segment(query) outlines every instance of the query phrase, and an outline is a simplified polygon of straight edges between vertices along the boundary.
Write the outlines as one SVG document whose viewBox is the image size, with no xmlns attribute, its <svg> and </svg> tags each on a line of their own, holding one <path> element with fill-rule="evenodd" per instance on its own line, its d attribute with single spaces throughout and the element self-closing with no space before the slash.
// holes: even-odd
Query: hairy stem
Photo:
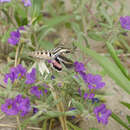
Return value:
<svg viewBox="0 0 130 130">
<path fill-rule="evenodd" d="M 17 62 L 19 49 L 19 44 L 16 49 L 15 59 L 15 63 L 14 66 L 16 67 L 17 66 Z"/>
<path fill-rule="evenodd" d="M 59 119 L 61 123 L 62 129 L 64 130 L 68 130 L 66 118 L 65 116 L 60 116 Z M 52 86 L 50 85 L 49 84 L 51 92 L 55 101 L 57 101 L 59 98 L 56 92 Z M 62 102 L 58 103 L 56 106 L 58 111 L 60 112 L 64 112 L 64 107 Z"/>
</svg>

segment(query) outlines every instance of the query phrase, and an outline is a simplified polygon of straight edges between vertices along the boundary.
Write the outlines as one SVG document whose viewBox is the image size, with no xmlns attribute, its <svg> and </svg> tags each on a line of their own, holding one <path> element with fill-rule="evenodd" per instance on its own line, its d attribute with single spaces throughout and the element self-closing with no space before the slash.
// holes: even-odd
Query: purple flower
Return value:
<svg viewBox="0 0 130 130">
<path fill-rule="evenodd" d="M 90 93 L 88 99 L 93 99 L 95 95 L 94 93 Z"/>
<path fill-rule="evenodd" d="M 87 82 L 88 84 L 87 75 L 86 73 L 81 71 L 82 72 L 79 72 L 80 75 L 86 84 Z"/>
<path fill-rule="evenodd" d="M 47 59 L 48 63 L 52 63 L 52 60 L 48 60 Z"/>
<path fill-rule="evenodd" d="M 94 112 L 98 121 L 99 124 L 100 122 L 105 125 L 108 123 L 108 118 L 111 114 L 112 112 L 110 110 L 106 109 L 106 108 L 105 104 L 101 104 L 100 106 L 94 108 Z"/>
<path fill-rule="evenodd" d="M 89 89 L 99 89 L 105 86 L 105 83 L 100 81 L 102 80 L 102 77 L 99 75 L 97 75 L 87 74 L 87 78 L 88 86 Z"/>
<path fill-rule="evenodd" d="M 77 110 L 75 109 L 77 108 L 73 107 L 69 109 L 70 111 Z M 73 120 L 75 117 L 75 116 L 71 116 Z"/>
<path fill-rule="evenodd" d="M 18 28 L 18 31 L 23 30 L 24 30 L 24 26 L 22 26 Z"/>
<path fill-rule="evenodd" d="M 97 98 L 92 98 L 92 104 L 96 103 L 94 102 L 98 103 L 99 101 L 99 99 Z"/>
<path fill-rule="evenodd" d="M 24 4 L 24 6 L 27 6 L 25 7 L 30 6 L 32 5 L 31 0 L 23 0 L 22 1 Z"/>
<path fill-rule="evenodd" d="M 94 99 L 92 98 L 96 95 L 93 93 L 89 93 L 91 94 L 85 93 L 83 98 L 86 100 L 87 98 L 90 99 Z"/>
<path fill-rule="evenodd" d="M 14 101 L 17 105 L 17 107 L 19 111 L 21 114 L 21 116 L 24 116 L 25 115 L 31 110 L 30 101 L 28 97 L 24 98 L 23 99 L 22 94 L 21 96 L 20 94 L 16 96 L 14 100 Z"/>
<path fill-rule="evenodd" d="M 51 80 L 55 79 L 55 76 L 53 74 L 51 77 Z"/>
<path fill-rule="evenodd" d="M 127 30 L 130 30 L 130 16 L 126 16 L 122 17 L 121 15 L 120 19 L 120 23 L 122 27 L 123 28 Z"/>
<path fill-rule="evenodd" d="M 19 64 L 16 69 L 17 69 L 18 73 L 19 74 L 21 75 L 19 75 L 20 77 L 25 75 L 26 73 L 26 68 L 25 68 L 20 64 Z"/>
<path fill-rule="evenodd" d="M 13 73 L 9 73 L 5 74 L 4 78 L 4 82 L 7 83 L 8 83 L 8 79 L 9 79 L 13 82 L 12 83 L 15 81 L 16 77 L 15 73 L 11 72 Z"/>
<path fill-rule="evenodd" d="M 10 2 L 12 0 L 0 0 L 1 4 L 3 2 Z"/>
<path fill-rule="evenodd" d="M 4 81 L 6 84 L 8 81 L 9 78 L 12 82 L 12 84 L 15 80 L 16 79 L 19 77 L 20 78 L 26 74 L 26 68 L 24 68 L 20 63 L 17 67 L 13 67 L 10 69 L 10 73 L 5 74 Z"/>
<path fill-rule="evenodd" d="M 38 108 L 33 108 L 33 114 L 34 114 L 38 112 Z"/>
<path fill-rule="evenodd" d="M 2 112 L 4 112 L 8 115 L 17 115 L 18 113 L 18 109 L 16 104 L 13 99 L 6 99 L 5 104 L 2 104 L 1 107 Z"/>
<path fill-rule="evenodd" d="M 83 63 L 77 61 L 74 63 L 75 71 L 78 72 L 85 71 L 85 67 Z"/>
<path fill-rule="evenodd" d="M 18 29 L 17 31 L 15 31 L 11 32 L 10 37 L 8 40 L 8 43 L 14 45 L 18 44 L 20 39 L 20 33 Z"/>
<path fill-rule="evenodd" d="M 22 95 L 18 95 L 14 98 L 16 99 L 6 99 L 5 103 L 6 101 L 6 103 L 1 105 L 1 110 L 7 114 L 8 115 L 17 115 L 20 111 L 21 115 L 22 116 L 23 116 L 29 112 L 31 108 L 30 105 L 30 101 L 28 97 L 24 98 L 22 98 Z"/>
<path fill-rule="evenodd" d="M 34 87 L 31 87 L 30 92 L 32 94 L 36 96 L 36 97 L 40 99 L 40 96 L 43 96 L 43 94 L 41 90 L 38 90 L 40 89 L 36 86 L 32 86 Z"/>
<path fill-rule="evenodd" d="M 44 93 L 47 94 L 48 90 L 46 89 L 50 87 L 48 85 L 44 83 L 43 85 L 45 89 L 44 88 Z"/>
<path fill-rule="evenodd" d="M 88 93 L 85 93 L 83 98 L 86 100 L 88 96 Z"/>
<path fill-rule="evenodd" d="M 25 83 L 27 84 L 31 84 L 35 83 L 36 77 L 36 69 L 34 67 L 31 72 L 26 74 L 26 79 Z"/>
</svg>

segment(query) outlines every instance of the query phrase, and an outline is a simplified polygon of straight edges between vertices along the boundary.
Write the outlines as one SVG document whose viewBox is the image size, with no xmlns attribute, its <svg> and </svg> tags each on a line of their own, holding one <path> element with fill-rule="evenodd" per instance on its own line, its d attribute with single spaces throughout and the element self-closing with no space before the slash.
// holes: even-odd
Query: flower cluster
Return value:
<svg viewBox="0 0 130 130">
<path fill-rule="evenodd" d="M 122 27 L 123 28 L 127 30 L 130 30 L 130 16 L 126 16 L 122 17 L 121 15 L 120 19 L 120 23 Z"/>
<path fill-rule="evenodd" d="M 84 100 L 89 99 L 93 100 L 92 101 L 92 104 L 96 102 L 99 102 L 99 99 L 98 98 L 94 98 L 95 94 L 93 92 L 94 89 L 99 89 L 104 87 L 106 85 L 104 84 L 106 83 L 102 82 L 102 77 L 99 75 L 95 75 L 88 73 L 90 74 L 86 74 L 85 69 L 85 68 L 84 64 L 76 61 L 74 64 L 75 68 L 75 71 L 79 73 L 79 74 L 87 85 L 89 89 L 89 93 L 84 93 L 84 97 L 83 95 Z M 106 108 L 105 104 L 101 104 L 103 105 L 94 108 L 94 112 L 96 115 L 97 119 L 99 123 L 101 122 L 103 124 L 107 124 L 108 122 L 108 118 L 111 114 L 111 111 L 107 109 Z M 81 91 L 79 87 L 78 91 L 81 97 Z"/>
<path fill-rule="evenodd" d="M 4 78 L 4 82 L 7 83 L 8 83 L 8 79 L 10 79 L 12 82 L 13 84 L 15 80 L 19 78 L 20 80 L 21 78 L 22 77 L 26 75 L 26 79 L 25 83 L 27 84 L 31 84 L 35 83 L 36 77 L 36 70 L 34 67 L 30 73 L 28 73 L 26 72 L 26 68 L 24 68 L 20 63 L 17 67 L 13 67 L 10 69 L 10 73 L 5 74 Z"/>
<path fill-rule="evenodd" d="M 20 35 L 20 30 L 24 30 L 24 27 L 22 26 L 20 27 L 18 27 L 20 28 L 15 31 L 12 31 L 10 34 L 10 38 L 8 39 L 8 43 L 12 45 L 15 45 L 19 43 L 20 38 L 21 34 Z"/>
<path fill-rule="evenodd" d="M 26 74 L 26 68 L 25 68 L 20 64 L 16 67 L 14 67 L 10 69 L 10 73 L 7 73 L 4 78 L 4 82 L 7 83 L 8 81 L 9 78 L 12 82 L 13 83 L 18 77 L 19 79 Z"/>
<path fill-rule="evenodd" d="M 7 114 L 8 115 L 18 115 L 16 114 L 20 113 L 22 117 L 23 116 L 27 114 L 30 110 L 31 106 L 30 108 L 30 101 L 28 97 L 27 98 L 23 98 L 22 95 L 18 95 L 13 99 L 7 99 L 5 100 L 5 104 L 2 104 L 1 106 L 1 110 Z M 26 78 L 25 83 L 26 84 L 31 84 L 35 83 L 36 77 L 36 70 L 34 67 L 30 73 L 27 73 L 26 69 L 20 64 L 16 67 L 12 67 L 10 70 L 10 73 L 7 73 L 4 78 L 4 82 L 7 83 L 9 78 L 12 82 L 13 84 L 16 79 L 20 79 L 25 77 Z M 33 86 L 32 88 L 31 86 L 30 93 L 34 95 L 38 98 L 41 98 L 39 97 L 44 95 L 43 94 L 41 90 L 36 86 Z M 47 93 L 47 89 L 45 89 L 45 93 Z"/>
<path fill-rule="evenodd" d="M 105 85 L 105 83 L 101 81 L 102 79 L 103 78 L 99 75 L 87 74 L 85 73 L 85 69 L 84 64 L 77 61 L 74 63 L 75 69 L 75 71 L 78 72 L 84 81 L 88 86 L 89 89 L 99 89 L 104 87 Z"/>
<path fill-rule="evenodd" d="M 112 114 L 111 110 L 107 109 L 106 108 L 105 104 L 101 104 L 101 105 L 94 108 L 94 112 L 98 121 L 98 123 L 101 123 L 105 125 L 108 123 L 108 117 Z"/>
<path fill-rule="evenodd" d="M 30 101 L 28 97 L 24 98 L 23 99 L 22 95 L 18 94 L 20 95 L 18 95 L 13 99 L 6 99 L 5 104 L 2 104 L 1 107 L 2 112 L 6 113 L 8 115 L 17 115 L 19 112 L 21 116 L 24 116 L 25 115 L 31 110 Z"/>
</svg>

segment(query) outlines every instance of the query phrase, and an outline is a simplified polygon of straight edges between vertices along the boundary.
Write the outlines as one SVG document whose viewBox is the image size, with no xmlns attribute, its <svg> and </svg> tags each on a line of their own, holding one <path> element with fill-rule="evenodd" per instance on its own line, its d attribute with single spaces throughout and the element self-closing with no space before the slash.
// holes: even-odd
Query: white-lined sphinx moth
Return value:
<svg viewBox="0 0 130 130">
<path fill-rule="evenodd" d="M 70 68 L 73 67 L 73 63 L 72 60 L 68 59 L 65 55 L 65 54 L 70 53 L 71 53 L 71 50 L 67 48 L 61 47 L 57 47 L 52 50 L 48 51 L 49 50 L 45 51 L 47 50 L 37 51 L 31 52 L 29 55 L 35 58 L 42 60 L 51 60 L 52 67 L 58 71 L 61 71 L 62 69 L 62 63 L 66 68 Z"/>
</svg>

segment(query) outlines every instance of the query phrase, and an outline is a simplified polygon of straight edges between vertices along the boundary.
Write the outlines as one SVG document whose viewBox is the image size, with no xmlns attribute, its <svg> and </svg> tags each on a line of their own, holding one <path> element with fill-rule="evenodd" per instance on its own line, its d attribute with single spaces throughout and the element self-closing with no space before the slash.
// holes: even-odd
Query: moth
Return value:
<svg viewBox="0 0 130 130">
<path fill-rule="evenodd" d="M 35 51 L 30 53 L 29 55 L 37 59 L 42 60 L 49 60 L 53 68 L 57 70 L 57 71 L 61 71 L 63 67 L 62 68 L 62 63 L 67 69 L 68 67 L 68 69 L 73 67 L 73 61 L 66 57 L 67 54 L 72 52 L 71 51 L 71 50 L 67 48 L 61 47 L 57 47 L 51 50 L 49 50 Z"/>
</svg>

